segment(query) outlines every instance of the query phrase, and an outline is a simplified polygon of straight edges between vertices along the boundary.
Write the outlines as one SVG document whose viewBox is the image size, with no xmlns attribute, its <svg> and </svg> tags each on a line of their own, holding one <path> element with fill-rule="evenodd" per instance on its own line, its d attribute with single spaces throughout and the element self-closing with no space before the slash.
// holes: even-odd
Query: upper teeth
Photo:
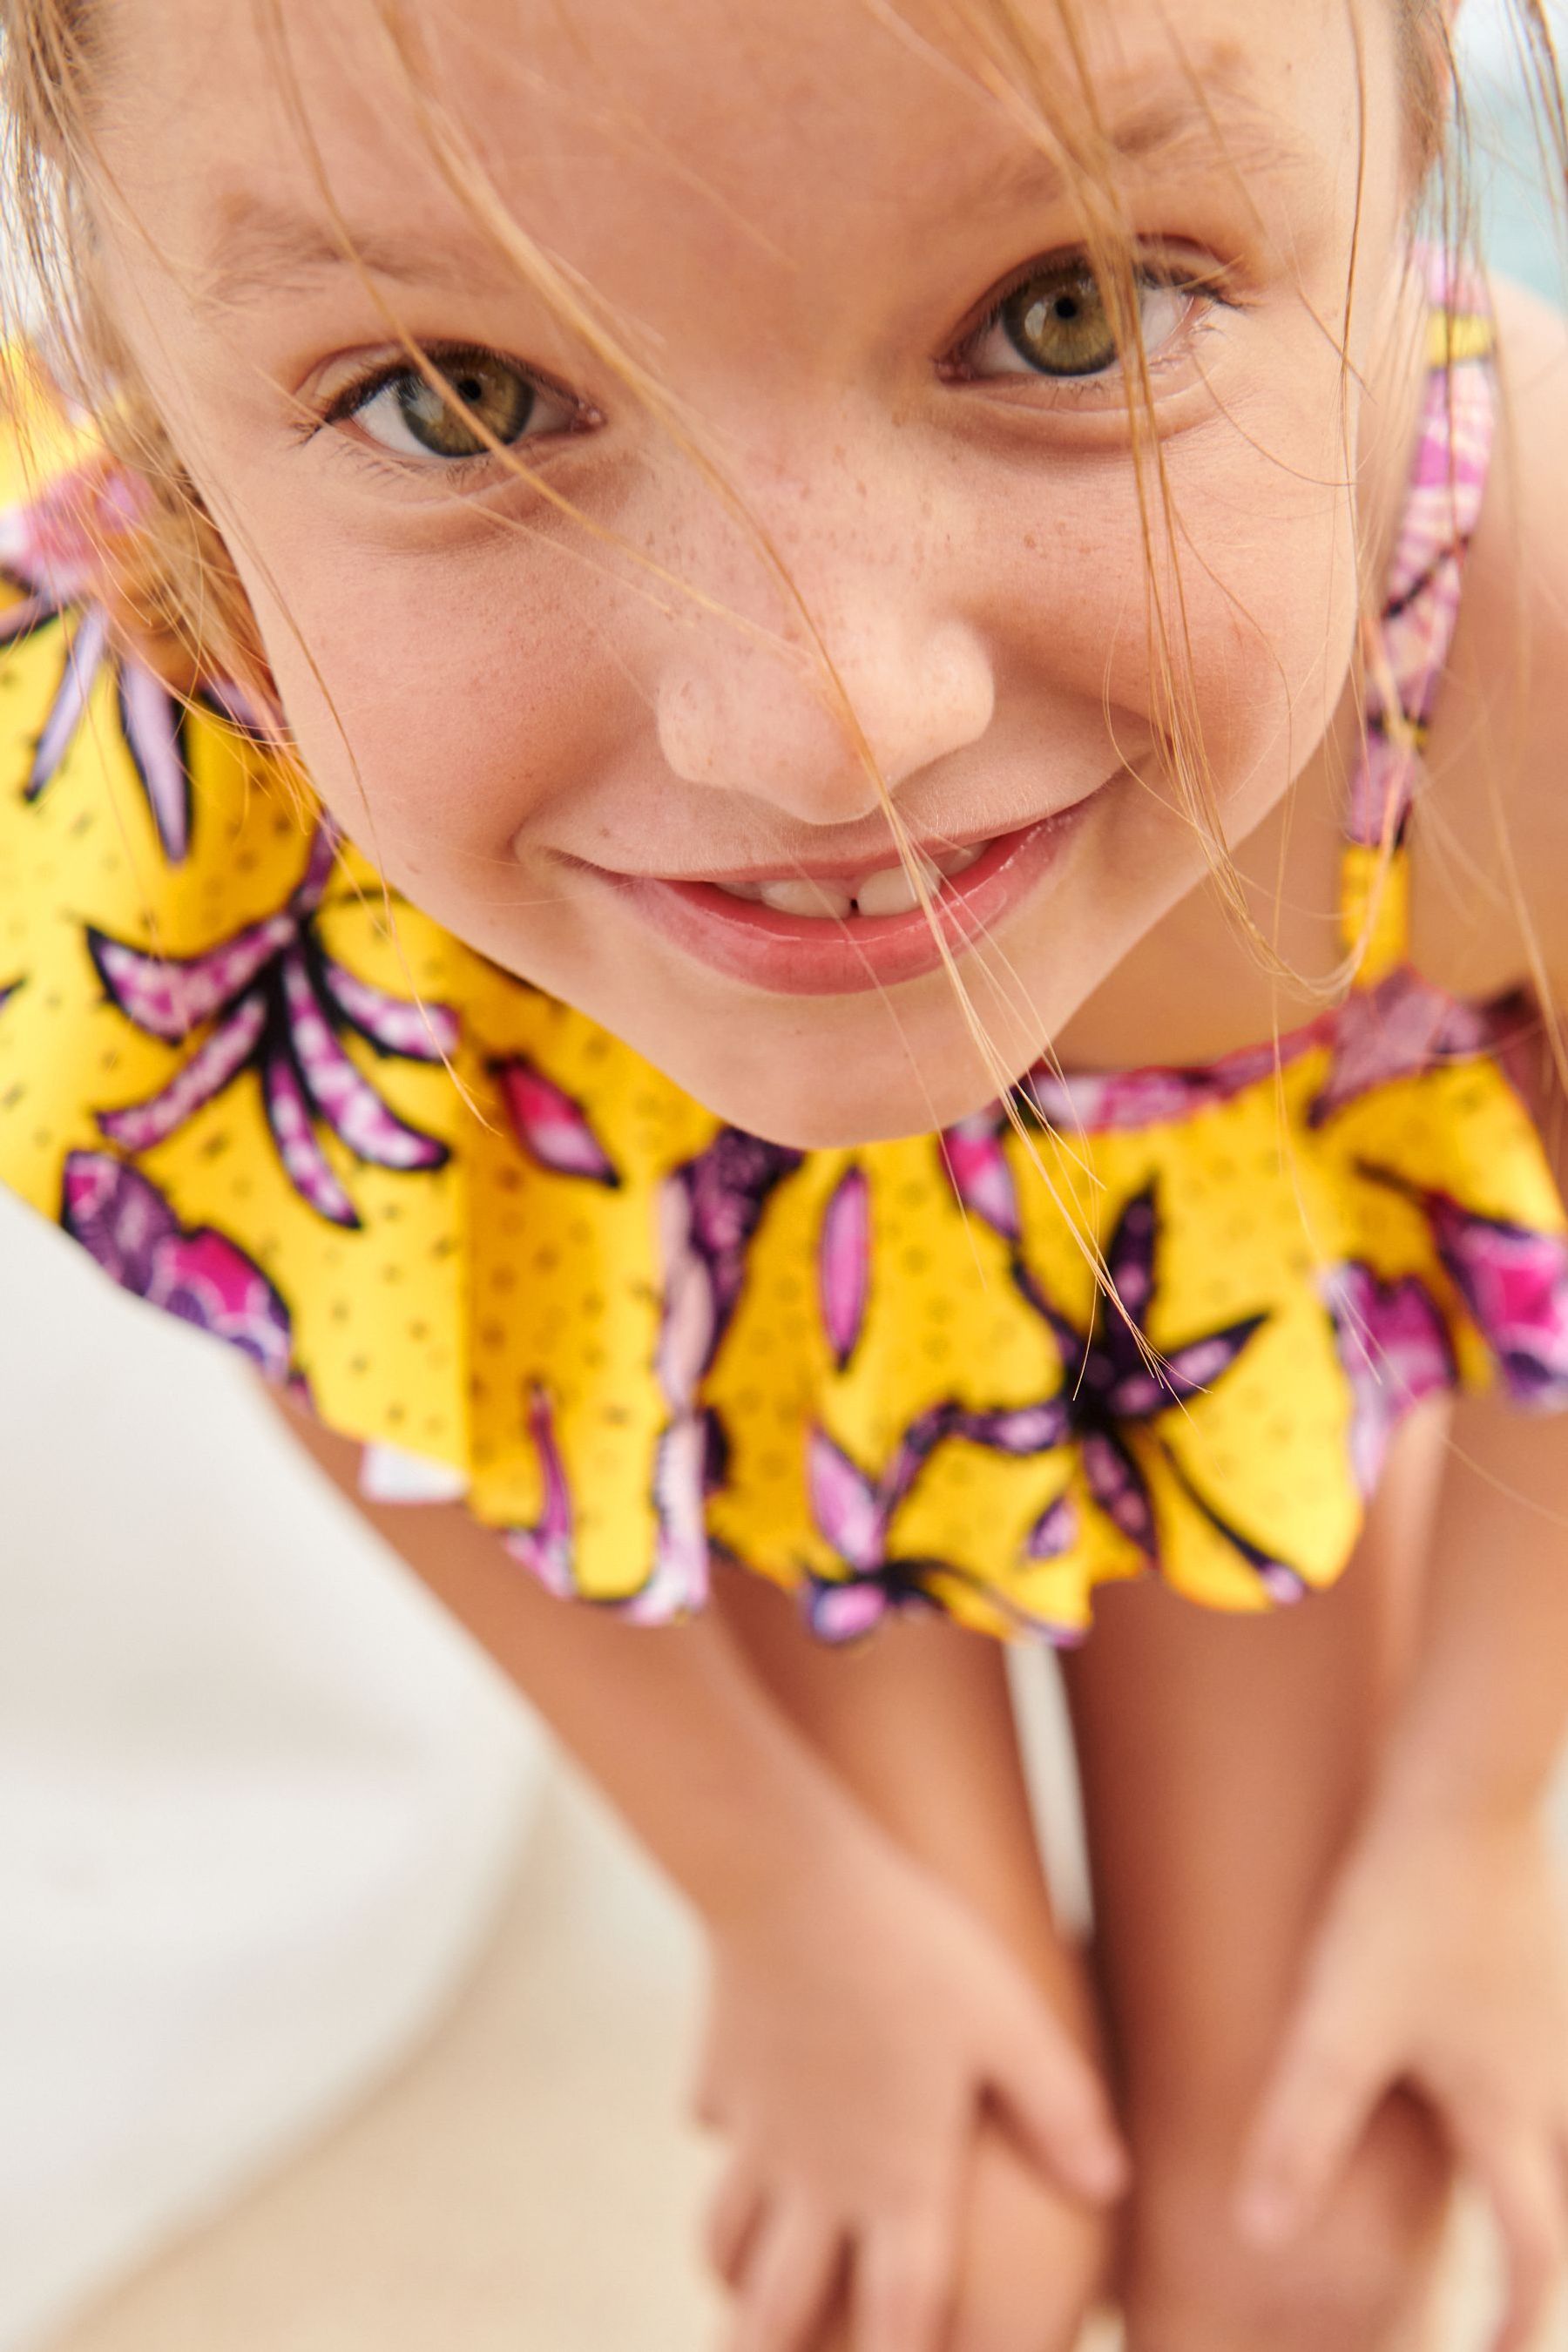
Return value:
<svg viewBox="0 0 1568 2352">
<path fill-rule="evenodd" d="M 862 917 L 887 917 L 910 911 L 920 903 L 914 883 L 902 866 L 878 870 L 857 883 L 784 877 L 758 883 L 721 884 L 730 895 L 762 904 L 779 913 L 818 919 L 842 919 L 858 911 Z M 934 895 L 944 880 L 962 874 L 976 862 L 987 845 L 982 843 L 942 853 L 936 860 L 916 854 L 929 892 Z"/>
</svg>

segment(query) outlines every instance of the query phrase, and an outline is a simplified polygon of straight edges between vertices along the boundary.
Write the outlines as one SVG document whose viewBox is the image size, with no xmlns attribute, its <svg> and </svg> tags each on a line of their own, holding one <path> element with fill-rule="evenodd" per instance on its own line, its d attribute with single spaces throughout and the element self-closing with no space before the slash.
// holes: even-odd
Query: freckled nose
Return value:
<svg viewBox="0 0 1568 2352">
<path fill-rule="evenodd" d="M 802 822 L 826 824 L 853 820 L 878 807 L 878 796 L 850 729 L 838 712 L 825 666 L 802 636 L 780 644 L 759 643 L 720 617 L 705 616 L 688 629 L 659 677 L 656 707 L 659 747 L 669 766 L 683 781 L 770 802 Z M 885 610 L 822 635 L 827 655 L 889 790 L 984 737 L 994 712 L 994 685 L 987 648 L 967 624 L 952 618 L 916 629 L 905 614 Z"/>
</svg>

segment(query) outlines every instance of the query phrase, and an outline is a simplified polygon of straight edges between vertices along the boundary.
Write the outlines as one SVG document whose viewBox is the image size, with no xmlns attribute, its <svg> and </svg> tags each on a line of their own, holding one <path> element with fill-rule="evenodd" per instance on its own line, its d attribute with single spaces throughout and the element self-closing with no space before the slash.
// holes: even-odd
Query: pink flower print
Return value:
<svg viewBox="0 0 1568 2352">
<path fill-rule="evenodd" d="M 1017 1243 L 1022 1233 L 1016 1184 L 1005 1148 L 1005 1116 L 998 1110 L 981 1113 L 944 1130 L 938 1141 L 947 1172 L 961 1204 L 1009 1243 Z"/>
<path fill-rule="evenodd" d="M 290 1316 L 279 1292 L 259 1267 L 231 1241 L 212 1228 L 183 1229 L 164 1195 L 140 1172 L 110 1154 L 78 1150 L 68 1156 L 63 1175 L 61 1223 L 113 1280 L 147 1302 L 238 1348 L 271 1382 L 289 1380 L 291 1357 Z"/>
<path fill-rule="evenodd" d="M 1438 1063 L 1472 1057 L 1488 1048 L 1491 1030 L 1485 1013 L 1453 1000 L 1408 970 L 1394 972 L 1374 988 L 1352 992 L 1335 1015 L 1331 1064 L 1327 1081 L 1310 1108 L 1310 1123 L 1319 1127 L 1358 1097 L 1405 1076 L 1420 1075 Z"/>
<path fill-rule="evenodd" d="M 854 1165 L 840 1179 L 824 1213 L 818 1252 L 818 1283 L 823 1320 L 837 1370 L 844 1372 L 852 1358 L 862 1330 L 869 1289 L 871 1242 L 869 1182 L 864 1169 Z"/>
<path fill-rule="evenodd" d="M 1370 1162 L 1360 1162 L 1361 1173 L 1419 1203 L 1430 1223 L 1439 1255 L 1471 1318 L 1494 1354 L 1508 1390 L 1516 1404 L 1538 1410 L 1568 1409 L 1568 1237 L 1472 1213 L 1447 1193 L 1424 1190 Z"/>
<path fill-rule="evenodd" d="M 145 521 L 149 501 L 146 490 L 135 478 L 100 457 L 60 474 L 34 499 L 0 512 L 0 570 L 57 609 L 84 598 L 100 580 L 105 546 Z"/>
<path fill-rule="evenodd" d="M 1327 1269 L 1321 1283 L 1352 1402 L 1349 1440 L 1352 1473 L 1363 1498 L 1371 1499 L 1379 1483 L 1392 1436 L 1407 1411 L 1427 1395 L 1450 1388 L 1457 1375 L 1447 1332 L 1438 1307 L 1425 1286 L 1414 1276 L 1386 1284 L 1366 1265 L 1352 1260 Z"/>
<path fill-rule="evenodd" d="M 364 1163 L 404 1171 L 435 1171 L 447 1161 L 448 1147 L 396 1118 L 343 1051 L 338 1032 L 353 1028 L 383 1056 L 436 1062 L 454 1052 L 458 1023 L 448 1007 L 408 1004 L 346 974 L 321 948 L 313 929 L 336 849 L 336 834 L 324 823 L 312 839 L 303 878 L 280 913 L 246 927 L 193 959 L 161 958 L 89 929 L 89 946 L 109 996 L 138 1028 L 170 1044 L 183 1044 L 204 1027 L 209 1032 L 168 1085 L 143 1101 L 98 1115 L 104 1134 L 135 1154 L 151 1150 L 176 1132 L 248 1067 L 258 1070 L 267 1118 L 285 1171 L 299 1196 L 327 1221 L 354 1230 L 361 1220 L 316 1137 L 319 1120 Z"/>
<path fill-rule="evenodd" d="M 531 1528 L 509 1528 L 503 1536 L 503 1547 L 558 1598 L 573 1599 L 576 1590 L 573 1570 L 574 1518 L 570 1489 L 555 1433 L 551 1402 L 543 1389 L 536 1385 L 531 1393 L 528 1421 L 543 1479 L 543 1500 L 540 1517 Z"/>
<path fill-rule="evenodd" d="M 520 1142 L 539 1165 L 554 1173 L 595 1182 L 613 1189 L 622 1181 L 592 1129 L 580 1105 L 525 1057 L 512 1056 L 496 1061 L 490 1067 L 500 1082 L 512 1127 Z"/>
</svg>

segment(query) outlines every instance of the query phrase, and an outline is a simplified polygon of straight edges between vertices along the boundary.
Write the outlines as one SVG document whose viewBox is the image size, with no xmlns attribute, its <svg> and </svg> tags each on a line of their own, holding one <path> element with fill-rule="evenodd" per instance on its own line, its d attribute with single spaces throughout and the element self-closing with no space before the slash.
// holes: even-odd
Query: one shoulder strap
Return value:
<svg viewBox="0 0 1568 2352">
<path fill-rule="evenodd" d="M 1454 271 L 1441 253 L 1426 250 L 1416 258 L 1427 279 L 1429 352 L 1417 446 L 1381 613 L 1365 630 L 1366 718 L 1362 753 L 1352 780 L 1341 893 L 1341 933 L 1361 988 L 1373 986 L 1408 960 L 1409 872 L 1404 845 L 1428 731 L 1452 647 L 1468 551 L 1481 511 L 1494 444 L 1497 415 L 1494 320 L 1488 289 L 1478 273 Z"/>
<path fill-rule="evenodd" d="M 1480 515 L 1494 444 L 1497 410 L 1494 321 L 1488 289 L 1478 273 L 1454 270 L 1445 255 L 1433 251 L 1420 257 L 1428 282 L 1428 363 L 1418 442 L 1381 614 L 1366 633 L 1367 709 L 1364 749 L 1352 783 L 1349 829 L 1353 845 L 1387 851 L 1401 843 L 1420 775 L 1420 759 L 1452 646 L 1468 550 Z"/>
</svg>

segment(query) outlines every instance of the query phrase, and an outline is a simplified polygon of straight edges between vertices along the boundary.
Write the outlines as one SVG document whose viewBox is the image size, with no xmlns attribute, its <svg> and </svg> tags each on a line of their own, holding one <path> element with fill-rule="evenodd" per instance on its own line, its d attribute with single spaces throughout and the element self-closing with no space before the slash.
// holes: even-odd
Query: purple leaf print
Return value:
<svg viewBox="0 0 1568 2352">
<path fill-rule="evenodd" d="M 124 740 L 166 859 L 177 865 L 188 853 L 192 803 L 183 703 L 157 675 L 112 643 L 108 613 L 100 599 L 106 541 L 134 525 L 145 499 L 134 484 L 105 463 L 76 468 L 31 504 L 0 514 L 0 565 L 25 591 L 19 603 L 0 615 L 0 646 L 15 642 L 48 623 L 60 625 L 65 648 L 60 682 L 39 736 L 25 788 L 26 798 L 37 799 L 57 776 L 84 719 L 100 674 L 113 676 Z"/>
<path fill-rule="evenodd" d="M 68 634 L 64 670 L 55 698 L 39 735 L 25 787 L 25 797 L 34 801 L 54 779 L 80 725 L 108 646 L 108 619 L 100 607 L 88 606 Z"/>
<path fill-rule="evenodd" d="M 879 1486 L 884 1524 L 913 1489 L 920 1474 L 936 1447 L 959 1425 L 958 1410 L 952 1402 L 942 1402 L 924 1411 L 908 1426 Z"/>
<path fill-rule="evenodd" d="M 1161 1355 L 1147 1337 L 1157 1292 L 1156 1269 L 1161 1225 L 1157 1189 L 1152 1184 L 1125 1203 L 1106 1252 L 1107 1269 L 1117 1292 L 1117 1302 L 1098 1296 L 1087 1332 L 1079 1329 L 1055 1307 L 1021 1256 L 1016 1255 L 1011 1270 L 1021 1293 L 1053 1330 L 1062 1357 L 1064 1386 L 1057 1401 L 1065 1419 L 1065 1442 L 1075 1442 L 1094 1505 L 1153 1563 L 1158 1559 L 1158 1527 L 1152 1494 L 1131 1443 L 1131 1431 L 1152 1424 L 1210 1390 L 1231 1370 L 1268 1320 L 1264 1314 L 1249 1316 Z M 1237 1547 L 1272 1588 L 1294 1573 L 1237 1538 Z M 1169 1447 L 1156 1432 L 1152 1440 L 1174 1466 Z M 1225 1525 L 1194 1496 L 1216 1528 Z"/>
<path fill-rule="evenodd" d="M 325 991 L 345 1021 L 382 1055 L 435 1064 L 452 1057 L 459 1042 L 459 1025 L 450 1009 L 438 1003 L 422 1004 L 400 999 L 354 975 L 324 953 L 321 959 L 321 973 Z"/>
<path fill-rule="evenodd" d="M 887 1514 L 874 1485 L 823 1431 L 814 1430 L 808 1444 L 808 1481 L 814 1518 L 818 1528 L 842 1559 L 864 1574 L 882 1566 L 887 1528 Z"/>
<path fill-rule="evenodd" d="M 96 1115 L 102 1133 L 130 1150 L 142 1153 L 163 1142 L 225 1089 L 250 1060 L 267 1025 L 267 1004 L 259 991 L 240 1000 L 219 1028 L 196 1052 L 164 1089 L 135 1105 Z"/>
<path fill-rule="evenodd" d="M 1021 1237 L 1021 1220 L 1016 1184 L 1004 1145 L 1005 1114 L 995 1111 L 977 1115 L 943 1130 L 939 1144 L 950 1180 L 962 1205 L 1011 1244 Z"/>
<path fill-rule="evenodd" d="M 260 1068 L 266 1115 L 284 1171 L 297 1193 L 325 1220 L 347 1230 L 362 1230 L 362 1223 L 353 1202 L 331 1167 L 312 1129 L 306 1095 L 287 1050 L 280 1048 L 266 1053 Z"/>
<path fill-rule="evenodd" d="M 504 1548 L 557 1597 L 568 1600 L 575 1595 L 573 1570 L 574 1519 L 570 1489 L 555 1433 L 552 1406 L 544 1391 L 536 1385 L 531 1395 L 528 1420 L 542 1474 L 543 1496 L 540 1517 L 531 1528 L 509 1528 L 503 1538 Z"/>
<path fill-rule="evenodd" d="M 818 1259 L 819 1292 L 824 1322 L 838 1371 L 846 1370 L 860 1338 L 868 1296 L 871 1247 L 869 1183 L 864 1170 L 857 1166 L 849 1169 L 836 1188 L 824 1213 Z"/>
<path fill-rule="evenodd" d="M 578 1103 L 523 1056 L 510 1056 L 491 1065 L 500 1081 L 510 1121 L 519 1141 L 539 1165 L 553 1173 L 586 1180 L 612 1189 L 618 1186 L 621 1180 Z"/>
<path fill-rule="evenodd" d="M 1518 1404 L 1542 1411 L 1568 1407 L 1568 1237 L 1474 1213 L 1446 1193 L 1421 1190 L 1384 1169 L 1361 1161 L 1361 1173 L 1417 1202 L 1429 1221 L 1441 1259 L 1479 1329 L 1495 1354 L 1509 1392 Z"/>
<path fill-rule="evenodd" d="M 1091 1430 L 1082 1438 L 1081 1458 L 1091 1493 L 1101 1512 L 1152 1561 L 1156 1559 L 1159 1547 L 1152 1499 L 1142 1471 L 1124 1441 L 1111 1431 Z"/>
<path fill-rule="evenodd" d="M 1072 1549 L 1079 1536 L 1078 1513 L 1070 1496 L 1063 1495 L 1049 1505 L 1036 1522 L 1026 1541 L 1026 1557 L 1034 1561 L 1047 1561 L 1061 1558 Z"/>
<path fill-rule="evenodd" d="M 188 764 L 186 712 L 163 682 L 140 665 L 125 658 L 120 665 L 119 702 L 122 731 L 166 858 L 172 864 L 182 863 L 189 847 L 193 806 L 193 784 Z"/>
<path fill-rule="evenodd" d="M 1070 1413 L 1066 1399 L 1058 1397 L 1043 1404 L 956 1415 L 953 1431 L 975 1444 L 1010 1455 L 1026 1456 L 1054 1450 L 1064 1443 L 1070 1432 Z"/>
<path fill-rule="evenodd" d="M 689 1245 L 708 1266 L 712 1284 L 719 1337 L 726 1328 L 743 1287 L 746 1255 L 771 1195 L 780 1182 L 802 1164 L 803 1152 L 773 1144 L 732 1128 L 722 1129 L 707 1150 L 678 1170 L 670 1181 L 685 1188 L 689 1202 Z"/>
<path fill-rule="evenodd" d="M 1243 1318 L 1231 1327 L 1155 1358 L 1152 1367 L 1141 1363 L 1119 1376 L 1108 1391 L 1108 1408 L 1118 1418 L 1142 1420 L 1168 1408 L 1185 1404 L 1212 1387 L 1229 1370 L 1267 1318 L 1261 1314 Z"/>
<path fill-rule="evenodd" d="M 338 1031 L 363 1024 L 381 1055 L 430 1061 L 457 1043 L 457 1022 L 447 1007 L 405 1004 L 350 975 L 323 955 L 313 929 L 336 852 L 337 834 L 323 821 L 310 841 L 302 878 L 279 913 L 244 927 L 194 958 L 155 956 L 89 929 L 89 944 L 108 996 L 134 1025 L 168 1044 L 183 1044 L 209 1023 L 210 1033 L 170 1083 L 150 1098 L 99 1116 L 104 1133 L 132 1150 L 144 1150 L 175 1132 L 247 1068 L 258 1072 L 268 1122 L 286 1173 L 301 1200 L 327 1221 L 351 1230 L 361 1223 L 351 1198 L 331 1169 L 314 1129 L 318 1119 L 362 1162 L 402 1172 L 429 1172 L 446 1165 L 449 1147 L 397 1117 L 342 1049 Z"/>
<path fill-rule="evenodd" d="M 61 1224 L 119 1285 L 174 1316 L 239 1349 L 271 1382 L 289 1379 L 291 1351 L 290 1317 L 279 1293 L 258 1266 L 225 1236 L 211 1228 L 183 1229 L 164 1196 L 141 1173 L 110 1154 L 79 1151 L 68 1154 L 64 1171 Z"/>
<path fill-rule="evenodd" d="M 249 985 L 294 939 L 296 927 L 289 916 L 279 915 L 245 928 L 217 948 L 193 959 L 161 958 L 128 946 L 90 927 L 87 934 L 89 950 L 109 996 L 138 1028 L 168 1043 L 182 1043 L 201 1024 L 231 1008 Z"/>
<path fill-rule="evenodd" d="M 427 1169 L 443 1165 L 447 1156 L 446 1146 L 404 1123 L 393 1115 L 341 1047 L 298 945 L 286 950 L 279 965 L 289 1045 L 296 1066 L 318 1112 L 347 1148 L 364 1162 L 395 1170 Z"/>
<path fill-rule="evenodd" d="M 1408 1409 L 1426 1396 L 1451 1387 L 1455 1375 L 1452 1353 L 1442 1315 L 1424 1285 L 1415 1276 L 1386 1284 L 1366 1265 L 1352 1260 L 1327 1270 L 1322 1279 L 1323 1294 L 1333 1326 L 1340 1359 L 1352 1397 L 1349 1444 L 1352 1474 L 1363 1498 L 1371 1499 L 1381 1476 L 1392 1434 Z"/>
<path fill-rule="evenodd" d="M 743 1287 L 746 1254 L 770 1194 L 803 1155 L 725 1129 L 707 1150 L 678 1170 L 659 1188 L 658 1211 L 664 1267 L 664 1306 L 655 1360 L 659 1383 L 673 1411 L 659 1444 L 653 1488 L 659 1533 L 654 1573 L 647 1587 L 623 1609 L 638 1622 L 655 1622 L 701 1604 L 708 1592 L 710 1555 L 705 1521 L 705 1497 L 727 1452 L 726 1433 L 713 1413 L 699 1409 L 699 1392 Z"/>
</svg>

